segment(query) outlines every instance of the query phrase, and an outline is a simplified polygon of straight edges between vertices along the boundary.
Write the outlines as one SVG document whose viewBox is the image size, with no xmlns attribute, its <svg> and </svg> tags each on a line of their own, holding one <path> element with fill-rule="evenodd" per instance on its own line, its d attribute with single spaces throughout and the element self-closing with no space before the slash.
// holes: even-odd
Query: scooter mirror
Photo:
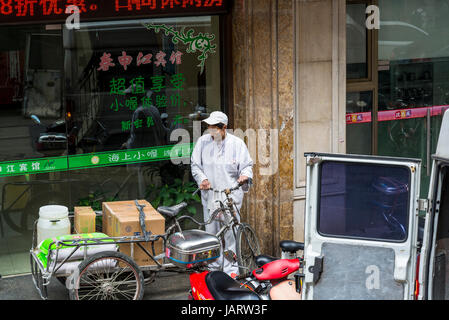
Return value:
<svg viewBox="0 0 449 320">
<path fill-rule="evenodd" d="M 39 118 L 35 115 L 32 115 L 30 116 L 33 121 L 37 124 L 41 124 L 41 122 Z"/>
</svg>

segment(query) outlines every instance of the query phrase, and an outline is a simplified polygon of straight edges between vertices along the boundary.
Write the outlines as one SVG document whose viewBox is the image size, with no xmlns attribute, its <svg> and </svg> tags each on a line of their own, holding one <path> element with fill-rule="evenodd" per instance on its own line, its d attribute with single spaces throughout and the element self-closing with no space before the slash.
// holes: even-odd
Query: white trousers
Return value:
<svg viewBox="0 0 449 320">
<path fill-rule="evenodd" d="M 211 270 L 221 270 L 229 275 L 233 274 L 231 273 L 239 274 L 237 262 L 232 262 L 225 258 L 223 254 L 225 251 L 230 250 L 236 254 L 236 239 L 233 232 L 232 227 L 225 232 L 224 237 L 224 245 L 220 256 L 217 260 L 208 265 Z M 220 219 L 216 219 L 211 223 L 205 226 L 206 232 L 216 235 L 223 226 L 223 222 L 218 220 L 223 219 L 222 214 Z M 204 217 L 204 221 L 208 220 L 213 211 L 205 206 L 203 209 Z M 237 220 L 240 221 L 239 215 L 236 211 Z M 237 232 L 237 229 L 234 231 Z"/>
</svg>

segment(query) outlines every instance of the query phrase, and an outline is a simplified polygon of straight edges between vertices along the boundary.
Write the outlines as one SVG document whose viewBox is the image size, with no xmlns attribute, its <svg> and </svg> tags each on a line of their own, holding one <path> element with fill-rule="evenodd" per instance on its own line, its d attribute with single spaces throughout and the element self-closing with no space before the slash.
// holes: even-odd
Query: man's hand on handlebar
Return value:
<svg viewBox="0 0 449 320">
<path fill-rule="evenodd" d="M 238 180 L 237 181 L 238 184 L 234 188 L 228 189 L 225 190 L 233 191 L 238 189 L 242 186 L 246 184 L 252 185 L 252 179 L 246 176 L 240 176 Z M 211 186 L 211 185 L 208 179 L 206 179 L 202 181 L 203 182 L 199 185 L 199 189 L 193 194 L 195 194 L 200 190 L 214 190 Z"/>
<path fill-rule="evenodd" d="M 210 182 L 206 179 L 204 180 L 203 180 L 199 187 L 201 191 L 202 190 L 209 190 L 211 187 Z"/>
<path fill-rule="evenodd" d="M 248 183 L 249 177 L 243 175 L 239 177 L 237 181 L 238 184 L 241 185 L 245 184 L 247 181 Z"/>
</svg>

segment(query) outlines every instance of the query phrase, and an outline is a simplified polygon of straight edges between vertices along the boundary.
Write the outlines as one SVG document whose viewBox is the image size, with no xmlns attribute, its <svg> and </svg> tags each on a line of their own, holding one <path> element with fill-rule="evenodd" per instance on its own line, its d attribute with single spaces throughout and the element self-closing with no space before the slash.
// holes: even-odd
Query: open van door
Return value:
<svg viewBox="0 0 449 320">
<path fill-rule="evenodd" d="M 420 159 L 393 158 L 334 154 L 306 153 L 307 173 L 305 221 L 305 258 L 303 298 L 308 299 L 363 299 L 395 300 L 414 299 L 415 290 L 419 201 L 418 202 L 421 164 Z"/>
<path fill-rule="evenodd" d="M 419 285 L 418 299 L 441 300 L 449 300 L 449 264 L 448 260 L 449 256 L 449 110 L 447 110 L 444 115 L 440 132 L 436 153 L 433 157 L 433 161 L 431 178 L 429 190 L 428 201 L 422 248 L 420 254 L 420 267 L 418 279 Z"/>
</svg>

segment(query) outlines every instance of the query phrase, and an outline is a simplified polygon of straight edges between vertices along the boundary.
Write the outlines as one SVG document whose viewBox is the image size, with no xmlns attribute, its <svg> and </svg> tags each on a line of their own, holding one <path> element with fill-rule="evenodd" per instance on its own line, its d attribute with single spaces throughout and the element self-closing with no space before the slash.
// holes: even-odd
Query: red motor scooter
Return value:
<svg viewBox="0 0 449 320">
<path fill-rule="evenodd" d="M 243 277 L 239 277 L 235 280 L 225 273 L 221 271 L 212 271 L 192 272 L 190 276 L 191 290 L 189 298 L 195 300 L 301 300 L 301 294 L 303 274 L 298 271 L 303 267 L 303 257 L 298 257 L 291 259 L 283 259 L 262 255 L 256 258 L 256 264 L 259 268 L 252 271 L 250 275 Z M 292 241 L 281 241 L 281 247 L 283 251 L 292 254 L 304 249 L 304 244 Z M 294 280 L 289 280 L 288 276 L 296 272 Z M 229 259 L 229 253 L 224 255 Z"/>
<path fill-rule="evenodd" d="M 187 204 L 182 204 L 172 207 L 159 207 L 158 211 L 165 216 L 175 219 L 175 223 L 172 227 L 177 227 L 179 232 L 172 233 L 167 229 L 166 250 L 165 255 L 173 264 L 186 269 L 190 274 L 191 291 L 190 298 L 196 300 L 252 300 L 275 299 L 300 299 L 302 276 L 299 272 L 295 275 L 295 282 L 286 278 L 301 268 L 303 259 L 296 256 L 296 252 L 304 249 L 304 244 L 292 241 L 282 241 L 280 245 L 283 253 L 282 259 L 263 255 L 255 256 L 251 241 L 246 240 L 254 256 L 254 262 L 258 268 L 248 275 L 242 276 L 237 279 L 242 281 L 238 282 L 222 271 L 210 271 L 207 266 L 220 257 L 224 242 L 220 236 L 228 227 L 240 224 L 232 207 L 233 203 L 229 196 L 232 191 L 237 189 L 241 185 L 222 191 L 226 194 L 228 210 L 220 200 L 221 207 L 217 209 L 205 223 L 201 223 L 189 216 L 175 217 Z M 223 226 L 216 235 L 197 229 L 183 231 L 178 223 L 181 219 L 188 218 L 200 226 L 204 226 L 210 223 L 221 212 L 232 217 L 225 219 Z M 237 255 L 229 250 L 223 253 L 224 257 L 232 263 L 237 263 L 240 270 L 247 269 L 248 264 L 238 263 Z"/>
</svg>

